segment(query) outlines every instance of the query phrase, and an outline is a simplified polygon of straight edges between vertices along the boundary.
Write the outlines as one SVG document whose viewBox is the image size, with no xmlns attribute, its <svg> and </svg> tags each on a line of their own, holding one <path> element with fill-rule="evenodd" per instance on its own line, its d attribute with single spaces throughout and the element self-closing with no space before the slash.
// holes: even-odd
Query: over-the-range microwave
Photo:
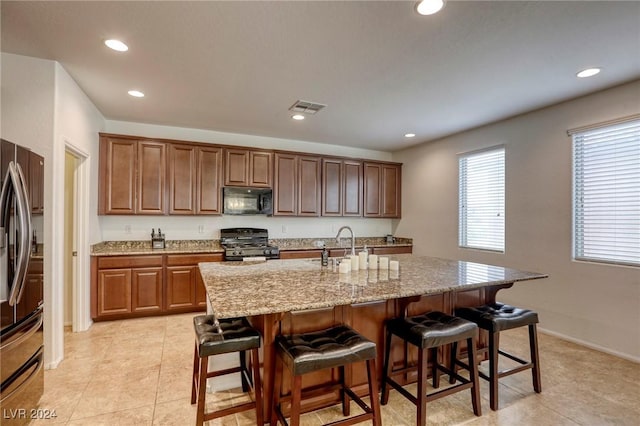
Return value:
<svg viewBox="0 0 640 426">
<path fill-rule="evenodd" d="M 272 189 L 267 188 L 223 187 L 223 214 L 236 215 L 261 215 L 259 214 L 271 215 L 273 211 L 273 200 Z"/>
</svg>

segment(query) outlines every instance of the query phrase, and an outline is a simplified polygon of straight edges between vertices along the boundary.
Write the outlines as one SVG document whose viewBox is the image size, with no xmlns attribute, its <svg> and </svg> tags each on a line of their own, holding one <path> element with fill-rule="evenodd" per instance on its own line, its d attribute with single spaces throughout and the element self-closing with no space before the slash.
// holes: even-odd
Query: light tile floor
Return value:
<svg viewBox="0 0 640 426">
<path fill-rule="evenodd" d="M 102 425 L 190 425 L 195 423 L 195 408 L 190 403 L 190 395 L 193 342 L 192 314 L 96 323 L 88 331 L 80 333 L 65 332 L 65 358 L 58 368 L 45 372 L 45 392 L 39 407 L 56 411 L 57 418 L 38 421 L 34 424 Z M 473 416 L 469 393 L 464 391 L 428 404 L 428 425 L 637 425 L 640 418 L 640 365 L 540 333 L 543 393 L 533 393 L 530 373 L 522 373 L 502 379 L 500 386 L 500 410 L 493 412 L 489 409 L 487 382 L 481 379 L 482 417 Z M 415 407 L 392 389 L 389 404 L 382 407 L 383 424 L 387 426 L 415 425 Z M 502 333 L 501 345 L 524 357 L 528 352 L 528 340 L 525 329 Z M 339 405 L 305 415 L 302 420 L 303 425 L 316 426 L 342 417 Z M 244 401 L 246 396 L 238 389 L 208 395 L 208 406 L 223 406 Z M 241 426 L 254 424 L 253 412 L 245 412 L 206 423 L 210 425 Z M 359 409 L 353 404 L 352 414 Z"/>
</svg>

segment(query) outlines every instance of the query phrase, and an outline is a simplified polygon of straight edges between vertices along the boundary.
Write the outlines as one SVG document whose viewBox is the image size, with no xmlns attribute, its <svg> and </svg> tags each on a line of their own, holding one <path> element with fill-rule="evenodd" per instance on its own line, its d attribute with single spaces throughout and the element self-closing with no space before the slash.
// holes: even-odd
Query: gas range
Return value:
<svg viewBox="0 0 640 426">
<path fill-rule="evenodd" d="M 241 260 L 248 258 L 263 257 L 267 259 L 278 259 L 280 255 L 278 246 L 269 245 L 268 240 L 268 230 L 259 228 L 226 228 L 220 230 L 221 244 L 225 248 L 224 259 L 229 261 L 236 260 Z"/>
</svg>

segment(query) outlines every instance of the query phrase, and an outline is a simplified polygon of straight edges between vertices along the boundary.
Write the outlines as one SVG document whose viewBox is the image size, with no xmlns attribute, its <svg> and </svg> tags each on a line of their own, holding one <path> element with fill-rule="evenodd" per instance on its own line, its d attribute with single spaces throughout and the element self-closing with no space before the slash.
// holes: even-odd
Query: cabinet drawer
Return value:
<svg viewBox="0 0 640 426">
<path fill-rule="evenodd" d="M 373 254 L 379 255 L 390 254 L 401 254 L 412 253 L 412 246 L 400 246 L 398 247 L 374 247 L 373 250 Z"/>
<path fill-rule="evenodd" d="M 215 253 L 213 254 L 208 254 L 196 255 L 192 254 L 178 255 L 167 255 L 167 266 L 189 266 L 196 265 L 201 262 L 219 262 L 223 260 L 223 253 Z"/>
<path fill-rule="evenodd" d="M 161 254 L 156 256 L 111 256 L 98 258 L 98 268 L 101 269 L 123 268 L 156 266 L 162 266 L 162 258 Z"/>
<path fill-rule="evenodd" d="M 288 250 L 280 252 L 280 259 L 292 259 L 313 258 L 320 258 L 321 256 L 322 250 L 315 250 Z"/>
</svg>

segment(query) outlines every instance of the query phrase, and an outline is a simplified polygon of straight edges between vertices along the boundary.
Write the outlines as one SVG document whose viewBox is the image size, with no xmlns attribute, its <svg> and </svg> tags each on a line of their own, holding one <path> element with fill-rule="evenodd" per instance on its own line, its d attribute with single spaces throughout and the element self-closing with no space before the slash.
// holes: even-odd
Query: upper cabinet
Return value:
<svg viewBox="0 0 640 426">
<path fill-rule="evenodd" d="M 101 136 L 100 141 L 99 184 L 99 201 L 98 206 L 99 214 L 142 214 L 157 215 L 166 213 L 166 144 L 158 142 L 116 138 Z"/>
<path fill-rule="evenodd" d="M 225 149 L 225 175 L 224 186 L 230 186 L 253 187 L 272 187 L 272 153 L 268 151 L 253 150 L 247 149 Z"/>
<path fill-rule="evenodd" d="M 274 159 L 275 166 L 274 171 L 275 175 L 274 188 L 274 215 L 305 216 L 320 216 L 321 163 L 321 157 L 300 155 L 285 153 L 276 153 Z"/>
<path fill-rule="evenodd" d="M 212 214 L 221 214 L 221 191 L 220 187 L 222 170 L 222 148 L 183 144 L 169 144 L 169 214 L 175 215 Z"/>
<path fill-rule="evenodd" d="M 290 152 L 230 147 L 173 140 L 160 141 L 125 135 L 100 134 L 99 185 L 98 213 L 110 215 L 213 215 L 222 214 L 222 186 L 273 188 L 273 215 L 280 216 L 399 218 L 401 213 L 401 164 Z M 41 157 L 28 152 L 29 175 L 43 174 L 43 163 Z M 31 188 L 34 214 L 42 211 L 42 188 Z"/>
<path fill-rule="evenodd" d="M 393 163 L 382 163 L 364 162 L 364 217 L 400 218 L 401 213 L 401 165 Z"/>
<path fill-rule="evenodd" d="M 325 158 L 322 161 L 322 216 L 362 216 L 363 184 L 363 177 L 362 173 L 363 167 L 362 162 L 353 160 L 349 160 Z"/>
<path fill-rule="evenodd" d="M 29 155 L 29 177 L 28 179 L 29 183 L 30 205 L 32 214 L 38 215 L 39 214 L 43 214 L 44 210 L 44 158 L 30 150 Z"/>
</svg>

